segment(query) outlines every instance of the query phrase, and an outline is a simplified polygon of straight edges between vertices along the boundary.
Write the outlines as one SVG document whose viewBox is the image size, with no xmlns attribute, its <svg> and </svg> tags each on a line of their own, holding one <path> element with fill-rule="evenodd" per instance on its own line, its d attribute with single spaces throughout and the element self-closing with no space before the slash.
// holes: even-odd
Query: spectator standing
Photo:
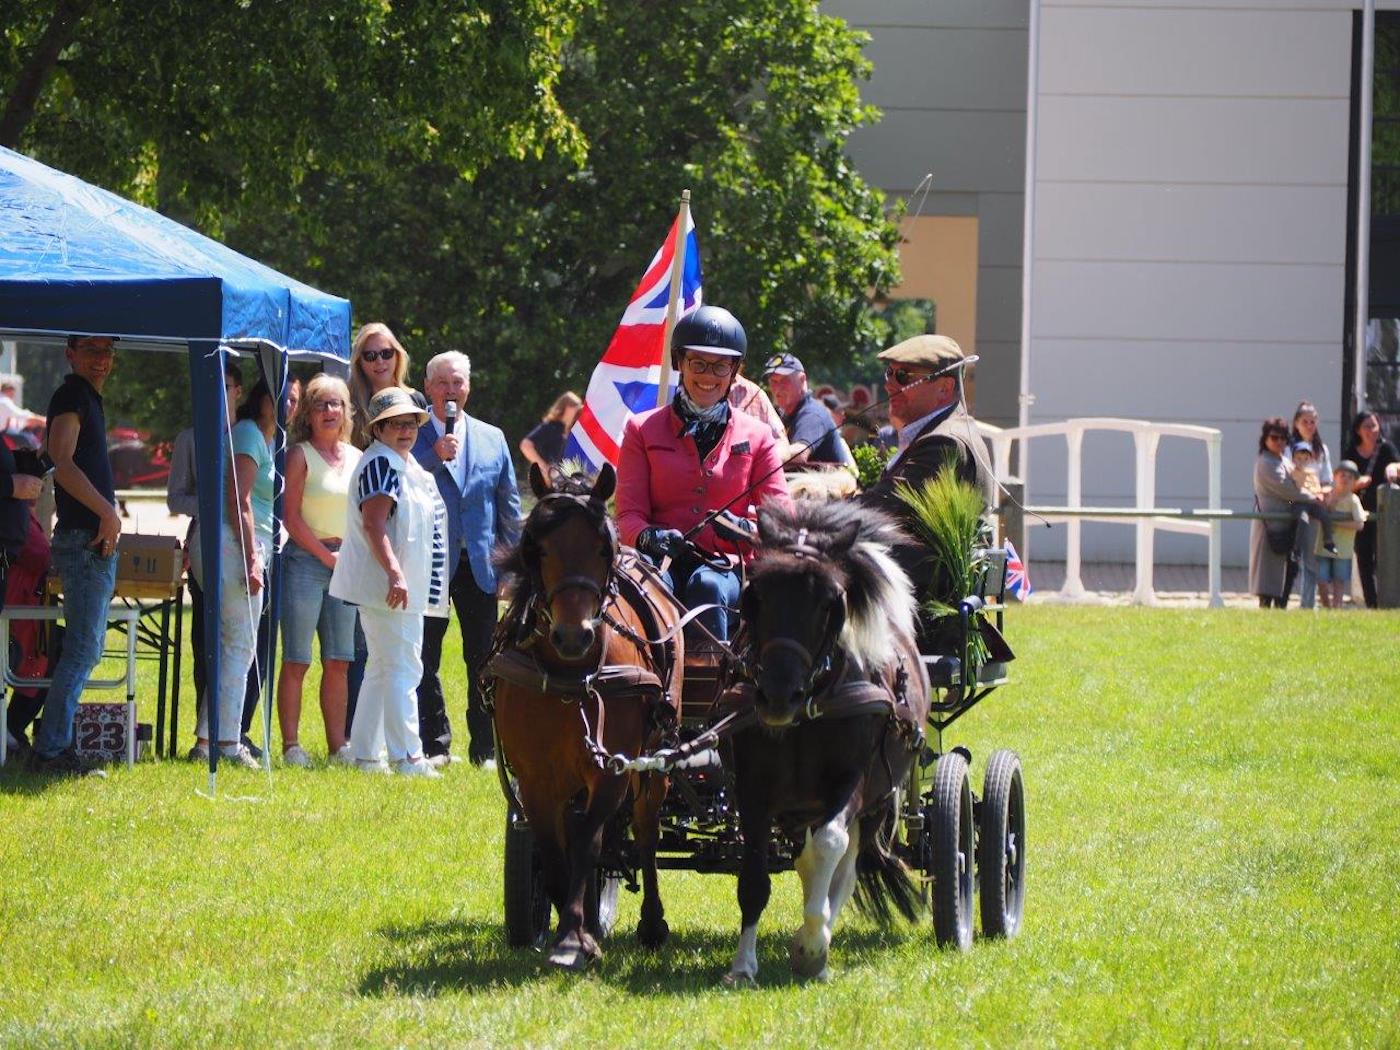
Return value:
<svg viewBox="0 0 1400 1050">
<path fill-rule="evenodd" d="M 1329 553 L 1319 547 L 1315 552 L 1318 569 L 1318 589 L 1323 607 L 1341 609 L 1345 591 L 1350 582 L 1355 538 L 1363 523 L 1364 511 L 1358 498 L 1352 490 L 1359 472 L 1355 462 L 1343 459 L 1337 466 L 1334 473 L 1334 485 L 1326 500 L 1328 510 L 1345 516 L 1347 520 L 1336 522 L 1337 535 L 1336 552 Z"/>
<path fill-rule="evenodd" d="M 781 457 L 792 466 L 828 464 L 839 465 L 843 463 L 841 452 L 843 442 L 828 410 L 811 395 L 804 367 L 798 358 L 790 353 L 779 353 L 770 358 L 764 367 L 764 374 L 786 429 L 788 445 Z"/>
<path fill-rule="evenodd" d="M 456 351 L 439 354 L 428 362 L 426 383 L 433 410 L 420 429 L 412 451 L 415 459 L 433 478 L 445 506 L 448 524 L 449 594 L 457 615 L 468 679 L 468 758 L 476 765 L 494 764 L 494 728 L 479 688 L 497 619 L 497 577 L 491 555 L 498 544 L 512 545 L 518 540 L 521 514 L 517 486 L 506 440 L 501 430 L 463 412 L 471 390 L 469 357 Z M 442 644 L 448 621 L 430 615 L 424 622 L 422 676 L 418 689 L 420 723 L 428 756 L 440 763 L 449 759 L 452 734 L 439 674 Z"/>
<path fill-rule="evenodd" d="M 117 561 L 115 554 L 121 528 L 107 448 L 105 416 L 101 392 L 114 366 L 114 338 L 71 336 L 64 350 L 72 370 L 50 401 L 47 422 L 48 453 L 55 466 L 57 522 L 52 540 L 52 560 L 63 586 L 65 631 L 63 653 L 53 670 L 43 713 L 43 722 L 30 757 L 31 771 L 62 775 L 82 775 L 92 770 L 73 749 L 73 722 L 79 698 L 91 672 L 101 658 L 109 606 L 115 588 Z"/>
<path fill-rule="evenodd" d="M 1305 399 L 1298 404 L 1292 418 L 1288 445 L 1291 450 L 1303 441 L 1310 446 L 1312 459 L 1311 471 L 1325 495 L 1332 485 L 1332 463 L 1330 453 L 1319 432 L 1317 411 L 1314 405 Z M 1318 524 L 1310 518 L 1299 522 L 1297 556 L 1289 562 L 1285 582 L 1284 598 L 1286 603 L 1300 569 L 1316 572 L 1316 562 L 1312 552 L 1318 544 Z M 1300 589 L 1300 602 L 1304 608 L 1312 608 L 1312 603 Z"/>
<path fill-rule="evenodd" d="M 258 381 L 239 410 L 231 433 L 232 469 L 228 471 L 221 536 L 221 593 L 219 634 L 223 672 L 217 697 L 220 735 L 218 742 L 223 759 L 256 770 L 259 763 L 241 737 L 247 676 L 258 662 L 257 627 L 266 598 L 265 584 L 272 546 L 272 527 L 274 472 L 272 441 L 276 428 L 277 404 L 265 379 Z M 198 722 L 199 743 L 209 745 L 209 703 Z"/>
<path fill-rule="evenodd" d="M 1254 473 L 1253 485 L 1257 509 L 1263 513 L 1322 514 L 1325 509 L 1320 501 L 1308 495 L 1293 479 L 1290 462 L 1286 458 L 1289 429 L 1280 417 L 1271 417 L 1262 424 Z M 1285 608 L 1287 599 L 1284 589 L 1287 562 L 1295 550 L 1295 520 L 1287 523 L 1254 520 L 1251 525 L 1250 589 L 1258 598 L 1261 608 Z M 1321 517 L 1323 549 L 1335 551 L 1330 520 Z"/>
<path fill-rule="evenodd" d="M 1380 420 L 1374 412 L 1362 411 L 1354 418 L 1345 457 L 1357 464 L 1360 474 L 1355 484 L 1355 491 L 1368 514 L 1374 514 L 1377 508 L 1376 486 L 1382 483 L 1400 481 L 1400 455 L 1393 444 L 1381 436 Z M 1368 520 L 1356 537 L 1355 548 L 1357 567 L 1366 607 L 1377 608 L 1377 598 L 1375 572 L 1377 540 L 1377 528 L 1375 520 Z"/>
<path fill-rule="evenodd" d="M 529 432 L 519 445 L 520 451 L 530 463 L 538 465 L 545 476 L 549 476 L 552 468 L 561 463 L 568 435 L 582 406 L 582 400 L 573 391 L 567 391 L 556 399 L 540 423 Z"/>
<path fill-rule="evenodd" d="M 403 775 L 436 777 L 440 775 L 425 758 L 419 731 L 416 692 L 423 670 L 422 651 L 424 615 L 445 613 L 447 573 L 446 512 L 434 482 L 410 454 L 426 416 L 406 389 L 394 387 L 379 392 L 370 399 L 367 431 L 373 437 L 350 480 L 350 507 L 344 543 L 332 574 L 330 594 L 357 606 L 369 649 L 361 707 L 352 729 L 351 744 L 357 765 L 368 772 L 388 771 L 380 756 L 380 739 L 386 741 L 392 768 Z"/>
<path fill-rule="evenodd" d="M 196 701 L 196 723 L 203 711 L 205 702 L 205 671 L 204 608 L 198 520 L 198 496 L 194 428 L 190 427 L 180 432 L 174 441 L 171 458 L 171 470 L 167 485 L 167 506 L 172 514 L 183 514 L 190 518 L 185 540 L 186 559 L 190 569 L 187 580 L 191 601 L 191 628 L 190 633 Z M 230 355 L 225 362 L 225 398 L 230 428 L 236 420 L 236 412 L 244 392 L 241 368 L 238 361 Z M 245 709 L 255 703 L 259 685 L 255 676 L 250 676 L 245 693 Z M 197 741 L 187 756 L 191 761 L 208 760 L 207 745 Z"/>
<path fill-rule="evenodd" d="M 15 382 L 6 380 L 0 387 L 0 431 L 18 430 L 43 421 L 42 417 L 19 406 L 17 399 L 18 395 L 18 388 Z"/>
<path fill-rule="evenodd" d="M 31 505 L 38 497 L 42 484 L 41 477 L 21 471 L 11 450 L 4 440 L 0 438 L 0 612 L 5 606 L 11 566 L 29 568 L 29 561 L 36 558 L 37 550 L 21 561 L 26 552 L 26 542 L 32 539 L 46 548 L 42 560 L 47 565 L 47 543 L 32 516 Z M 27 752 L 27 742 L 24 738 L 24 728 L 21 724 L 12 735 L 16 744 Z M 6 687 L 0 683 L 0 690 Z"/>
<path fill-rule="evenodd" d="M 772 436 L 781 446 L 785 441 L 785 429 L 779 413 L 761 386 L 748 379 L 738 370 L 733 376 L 727 397 L 728 402 L 732 408 L 760 421 L 770 430 Z M 742 361 L 738 361 L 736 367 L 742 369 Z"/>
<path fill-rule="evenodd" d="M 283 649 L 277 694 L 284 763 L 307 768 L 311 759 L 298 740 L 304 678 L 311 661 L 312 634 L 319 636 L 322 667 L 320 699 L 329 757 L 344 764 L 354 761 L 345 734 L 348 667 L 354 656 L 356 609 L 327 592 L 347 525 L 349 481 L 361 454 L 348 440 L 353 426 L 349 390 L 342 379 L 322 373 L 311 380 L 288 430 L 292 446 L 287 453 L 284 498 L 285 525 L 290 539 L 282 563 L 285 576 L 281 614 Z"/>
</svg>

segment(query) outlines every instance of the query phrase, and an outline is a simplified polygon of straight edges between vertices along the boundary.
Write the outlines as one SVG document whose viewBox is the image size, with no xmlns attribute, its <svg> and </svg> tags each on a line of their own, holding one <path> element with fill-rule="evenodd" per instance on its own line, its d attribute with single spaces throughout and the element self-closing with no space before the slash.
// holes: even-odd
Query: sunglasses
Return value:
<svg viewBox="0 0 1400 1050">
<path fill-rule="evenodd" d="M 398 430 L 419 429 L 419 424 L 415 416 L 409 416 L 405 417 L 395 417 L 384 421 L 381 426 Z"/>
<path fill-rule="evenodd" d="M 915 382 L 929 378 L 929 373 L 912 372 L 905 368 L 892 366 L 887 366 L 883 375 L 886 380 L 892 380 L 902 387 L 908 386 Z"/>
<path fill-rule="evenodd" d="M 361 358 L 366 361 L 387 360 L 396 356 L 396 351 L 392 348 L 385 348 L 381 350 L 369 350 L 362 352 Z"/>
<path fill-rule="evenodd" d="M 1287 439 L 1287 435 L 1283 433 L 1269 433 L 1266 437 L 1265 441 L 1283 441 Z"/>
</svg>

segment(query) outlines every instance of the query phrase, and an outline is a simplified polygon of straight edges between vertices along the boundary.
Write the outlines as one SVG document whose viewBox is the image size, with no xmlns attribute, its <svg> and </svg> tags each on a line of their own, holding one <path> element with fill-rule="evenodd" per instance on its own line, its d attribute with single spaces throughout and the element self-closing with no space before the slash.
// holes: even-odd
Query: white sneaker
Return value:
<svg viewBox="0 0 1400 1050">
<path fill-rule="evenodd" d="M 331 763 L 349 766 L 355 766 L 355 760 L 352 747 L 349 743 L 346 743 L 330 757 Z"/>
<path fill-rule="evenodd" d="M 381 759 L 360 759 L 356 758 L 354 761 L 355 767 L 362 772 L 373 774 L 389 774 L 391 770 L 387 762 Z"/>
<path fill-rule="evenodd" d="M 220 752 L 221 760 L 251 770 L 260 770 L 261 766 L 246 746 L 241 744 L 231 747 L 221 747 Z"/>
<path fill-rule="evenodd" d="M 295 744 L 283 751 L 282 761 L 284 765 L 293 766 L 301 768 L 312 768 L 312 759 L 299 744 Z"/>
<path fill-rule="evenodd" d="M 451 764 L 453 758 L 448 754 L 437 754 L 430 756 L 426 756 L 425 761 L 434 768 L 439 770 Z"/>
<path fill-rule="evenodd" d="M 401 775 L 421 777 L 433 779 L 441 778 L 441 774 L 421 755 L 414 759 L 404 759 L 394 764 L 395 771 Z"/>
</svg>

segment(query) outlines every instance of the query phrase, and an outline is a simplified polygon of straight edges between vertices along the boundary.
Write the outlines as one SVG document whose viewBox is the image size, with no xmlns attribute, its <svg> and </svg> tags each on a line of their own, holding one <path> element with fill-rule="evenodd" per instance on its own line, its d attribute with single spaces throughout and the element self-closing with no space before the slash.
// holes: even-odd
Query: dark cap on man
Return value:
<svg viewBox="0 0 1400 1050">
<path fill-rule="evenodd" d="M 945 335 L 922 334 L 905 340 L 877 354 L 879 360 L 895 364 L 938 370 L 961 363 L 966 356 L 956 341 Z"/>
<path fill-rule="evenodd" d="M 1359 470 L 1355 461 L 1348 459 L 1344 459 L 1334 468 L 1334 473 L 1345 472 L 1350 474 L 1354 477 L 1359 477 Z"/>
<path fill-rule="evenodd" d="M 780 375 L 788 375 L 805 373 L 804 367 L 798 358 L 793 354 L 784 352 L 772 355 L 765 364 L 763 374 L 765 378 L 775 374 Z"/>
</svg>

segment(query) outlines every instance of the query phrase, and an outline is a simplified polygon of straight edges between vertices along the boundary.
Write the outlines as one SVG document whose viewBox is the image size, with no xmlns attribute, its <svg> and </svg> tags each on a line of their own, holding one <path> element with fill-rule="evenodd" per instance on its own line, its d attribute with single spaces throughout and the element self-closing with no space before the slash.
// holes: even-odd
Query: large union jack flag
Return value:
<svg viewBox="0 0 1400 1050">
<path fill-rule="evenodd" d="M 651 261 L 589 383 L 583 407 L 571 431 L 564 458 L 584 459 L 595 472 L 606 462 L 616 466 L 623 429 L 629 417 L 656 407 L 666 312 L 669 299 L 671 269 L 677 237 L 678 216 L 665 241 Z M 700 306 L 702 299 L 702 276 L 698 240 L 693 220 L 687 211 L 684 267 L 677 318 Z"/>
<path fill-rule="evenodd" d="M 1009 538 L 1005 543 L 1005 549 L 1007 554 L 1006 569 L 1006 585 L 1011 594 L 1019 601 L 1024 601 L 1033 592 L 1027 569 Z"/>
</svg>

